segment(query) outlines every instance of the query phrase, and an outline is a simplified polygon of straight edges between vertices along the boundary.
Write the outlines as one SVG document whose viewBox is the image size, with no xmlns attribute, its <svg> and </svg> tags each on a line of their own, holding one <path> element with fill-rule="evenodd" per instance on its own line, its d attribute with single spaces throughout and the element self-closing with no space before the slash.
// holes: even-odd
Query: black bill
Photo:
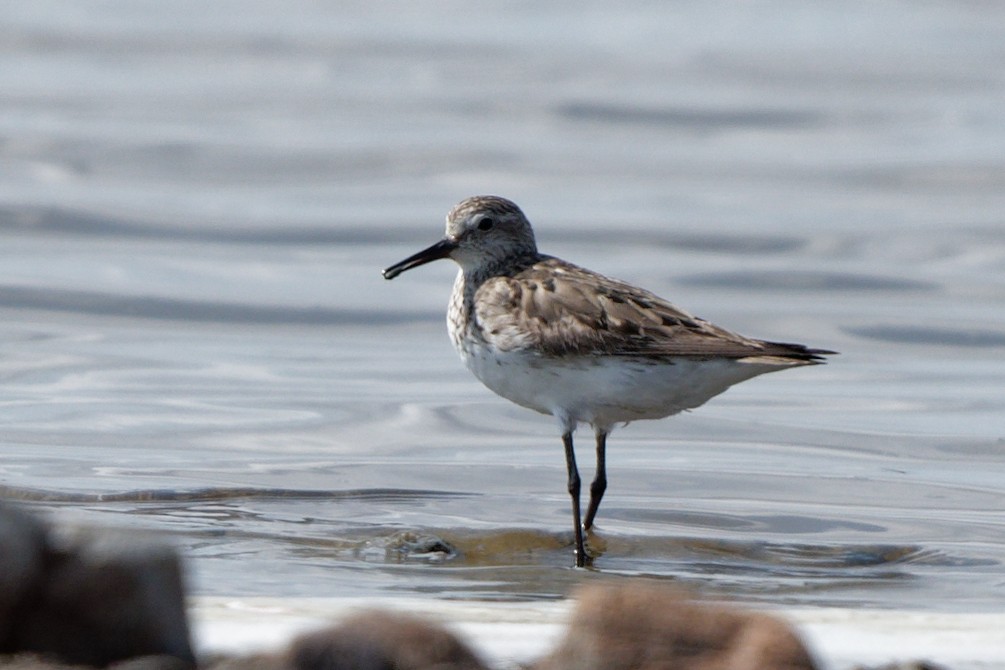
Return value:
<svg viewBox="0 0 1005 670">
<path fill-rule="evenodd" d="M 403 272 L 436 260 L 447 258 L 452 251 L 457 247 L 457 243 L 447 238 L 445 238 L 423 250 L 383 270 L 382 273 L 385 279 L 391 280 Z"/>
</svg>

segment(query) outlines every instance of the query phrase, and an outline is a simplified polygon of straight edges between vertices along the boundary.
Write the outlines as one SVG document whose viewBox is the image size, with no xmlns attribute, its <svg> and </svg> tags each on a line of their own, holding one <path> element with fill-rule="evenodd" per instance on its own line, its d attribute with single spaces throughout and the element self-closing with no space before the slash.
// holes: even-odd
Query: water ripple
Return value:
<svg viewBox="0 0 1005 670">
<path fill-rule="evenodd" d="M 217 301 L 198 301 L 152 296 L 128 296 L 90 291 L 14 286 L 0 286 L 0 308 L 40 310 L 106 316 L 194 322 L 209 322 L 239 324 L 352 325 L 381 326 L 433 320 L 433 314 L 409 310 L 396 310 L 306 307 L 247 304 Z"/>
<path fill-rule="evenodd" d="M 868 291 L 873 290 L 896 291 L 935 291 L 939 286 L 934 283 L 889 276 L 833 272 L 795 271 L 785 271 L 749 271 L 723 272 L 712 274 L 697 274 L 679 279 L 681 284 L 694 286 L 798 291 Z"/>
<path fill-rule="evenodd" d="M 940 328 L 908 325 L 877 325 L 864 327 L 846 329 L 849 333 L 865 338 L 898 343 L 913 344 L 928 344 L 977 348 L 1005 347 L 1005 332 L 981 329 Z"/>
<path fill-rule="evenodd" d="M 448 491 L 383 488 L 340 490 L 313 490 L 282 488 L 244 487 L 210 487 L 184 490 L 170 489 L 147 489 L 113 492 L 88 493 L 5 486 L 0 485 L 0 499 L 30 502 L 68 503 L 134 502 L 139 503 L 162 502 L 201 502 L 228 501 L 236 499 L 259 500 L 281 499 L 292 500 L 362 500 L 392 502 L 406 502 L 410 500 L 464 496 L 469 494 Z"/>
<path fill-rule="evenodd" d="M 733 109 L 669 107 L 663 108 L 649 108 L 608 103 L 584 102 L 572 102 L 558 106 L 557 113 L 562 117 L 577 121 L 594 121 L 606 123 L 668 126 L 708 131 L 732 128 L 772 128 L 781 129 L 801 128 L 824 125 L 825 116 L 819 112 L 808 110 L 761 108 L 743 108 Z"/>
</svg>

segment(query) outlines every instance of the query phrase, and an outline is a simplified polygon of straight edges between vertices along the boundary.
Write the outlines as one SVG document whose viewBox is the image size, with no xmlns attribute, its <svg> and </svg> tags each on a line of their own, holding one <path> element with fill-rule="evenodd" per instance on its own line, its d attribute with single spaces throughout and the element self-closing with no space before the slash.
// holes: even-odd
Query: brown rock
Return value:
<svg viewBox="0 0 1005 670">
<path fill-rule="evenodd" d="M 200 670 L 291 670 L 288 659 L 286 654 L 279 654 L 262 653 L 248 656 L 218 656 L 200 660 Z"/>
<path fill-rule="evenodd" d="M 0 667 L 4 670 L 93 670 L 93 666 L 86 665 L 66 664 L 35 653 L 19 653 L 11 655 L 0 655 Z M 191 667 L 179 659 L 169 656 L 143 656 L 107 666 L 107 670 L 185 670 Z M 268 670 L 280 670 L 271 668 Z"/>
<path fill-rule="evenodd" d="M 179 558 L 171 548 L 122 532 L 77 531 L 72 534 L 54 539 L 42 558 L 43 578 L 21 601 L 16 611 L 7 642 L 11 650 L 37 652 L 71 664 L 102 666 L 139 656 L 161 655 L 174 657 L 189 665 L 194 665 L 194 657 L 190 646 Z"/>
<path fill-rule="evenodd" d="M 436 626 L 416 617 L 380 611 L 373 611 L 356 615 L 337 626 L 300 637 L 292 645 L 289 654 L 289 665 L 296 670 L 484 670 L 484 666 L 475 654 L 455 636 L 441 627 Z"/>
<path fill-rule="evenodd" d="M 20 653 L 8 655 L 0 655 L 0 667 L 4 670 L 89 670 L 88 666 L 69 665 L 53 661 L 36 654 L 26 653 Z"/>
<path fill-rule="evenodd" d="M 189 662 L 183 660 L 175 656 L 161 654 L 162 655 L 136 656 L 123 661 L 120 661 L 107 666 L 107 670 L 191 670 L 192 666 Z"/>
<path fill-rule="evenodd" d="M 535 666 L 536 670 L 812 670 L 815 666 L 808 652 L 788 625 L 769 615 L 698 603 L 663 584 L 642 580 L 623 585 L 609 584 L 595 585 L 582 589 L 568 634 L 554 652 Z"/>
</svg>

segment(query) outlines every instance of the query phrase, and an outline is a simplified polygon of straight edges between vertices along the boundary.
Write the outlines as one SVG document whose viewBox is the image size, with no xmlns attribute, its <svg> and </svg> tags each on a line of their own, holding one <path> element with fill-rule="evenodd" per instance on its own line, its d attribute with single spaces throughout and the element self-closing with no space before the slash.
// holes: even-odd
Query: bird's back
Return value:
<svg viewBox="0 0 1005 670">
<path fill-rule="evenodd" d="M 501 350 L 529 349 L 548 356 L 605 356 L 723 358 L 742 358 L 768 356 L 791 360 L 792 364 L 819 363 L 827 351 L 810 349 L 801 345 L 771 342 L 745 337 L 698 318 L 648 291 L 549 256 L 539 256 L 534 262 L 483 279 L 460 277 L 459 282 L 474 281 L 477 285 L 455 288 L 468 294 L 466 309 L 470 314 L 471 326 L 486 343 Z"/>
</svg>

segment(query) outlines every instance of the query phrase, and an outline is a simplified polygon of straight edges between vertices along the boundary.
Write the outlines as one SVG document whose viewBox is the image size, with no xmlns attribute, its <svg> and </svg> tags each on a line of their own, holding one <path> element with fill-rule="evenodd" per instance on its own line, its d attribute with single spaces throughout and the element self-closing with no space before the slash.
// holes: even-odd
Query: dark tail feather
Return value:
<svg viewBox="0 0 1005 670">
<path fill-rule="evenodd" d="M 804 345 L 792 343 L 764 342 L 765 348 L 765 355 L 779 356 L 796 360 L 814 363 L 826 363 L 825 357 L 831 355 L 838 355 L 839 352 L 824 349 L 810 348 Z"/>
</svg>

